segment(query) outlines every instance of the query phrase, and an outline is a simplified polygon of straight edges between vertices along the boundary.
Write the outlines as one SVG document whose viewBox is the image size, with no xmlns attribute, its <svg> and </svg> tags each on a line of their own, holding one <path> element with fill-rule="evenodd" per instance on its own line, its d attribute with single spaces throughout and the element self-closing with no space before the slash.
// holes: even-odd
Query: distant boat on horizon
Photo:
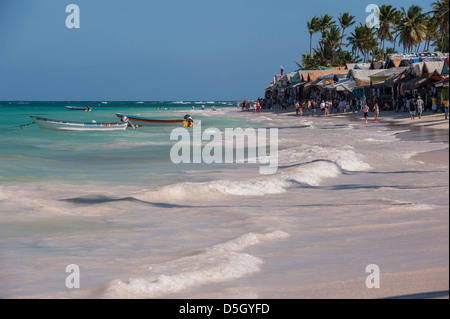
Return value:
<svg viewBox="0 0 450 319">
<path fill-rule="evenodd" d="M 86 107 L 84 106 L 67 106 L 65 107 L 71 110 L 79 110 L 88 111 L 92 111 L 92 108 L 87 106 Z"/>
</svg>

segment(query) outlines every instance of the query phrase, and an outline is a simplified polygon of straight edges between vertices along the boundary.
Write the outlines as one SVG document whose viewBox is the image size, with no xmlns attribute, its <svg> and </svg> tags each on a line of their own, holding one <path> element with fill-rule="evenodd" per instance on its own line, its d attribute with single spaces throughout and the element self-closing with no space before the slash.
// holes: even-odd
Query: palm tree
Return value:
<svg viewBox="0 0 450 319">
<path fill-rule="evenodd" d="M 439 21 L 439 30 L 441 37 L 437 42 L 442 44 L 441 47 L 441 51 L 445 47 L 445 43 L 447 43 L 447 49 L 448 51 L 449 27 L 449 0 L 438 0 L 432 3 L 433 10 L 431 12 L 434 16 L 435 19 Z"/>
<path fill-rule="evenodd" d="M 439 33 L 438 31 L 439 27 L 439 23 L 440 21 L 431 17 L 427 17 L 425 22 L 426 26 L 425 42 L 425 46 L 424 50 L 429 51 L 430 46 L 431 42 L 432 41 L 439 38 Z"/>
<path fill-rule="evenodd" d="M 316 65 L 313 57 L 310 52 L 306 52 L 308 53 L 302 54 L 301 58 L 302 64 L 296 61 L 294 61 L 300 69 L 307 70 L 311 70 L 316 68 Z"/>
<path fill-rule="evenodd" d="M 339 22 L 341 26 L 342 30 L 341 38 L 344 38 L 345 34 L 345 30 L 354 24 L 355 23 L 354 18 L 356 17 L 351 15 L 347 12 L 345 12 L 338 17 Z"/>
<path fill-rule="evenodd" d="M 350 52 L 348 51 L 338 51 L 337 54 L 338 58 L 337 59 L 337 65 L 342 65 L 344 66 L 349 63 L 357 63 L 361 62 L 361 59 Z"/>
<path fill-rule="evenodd" d="M 400 29 L 400 37 L 399 41 L 407 52 L 412 52 L 413 48 L 418 46 L 421 42 L 425 40 L 426 36 L 426 15 L 422 13 L 422 8 L 416 5 L 411 5 L 407 11 L 402 7 L 401 8 L 403 14 L 403 18 L 401 22 Z"/>
<path fill-rule="evenodd" d="M 389 47 L 390 48 L 386 48 L 385 55 L 388 56 L 395 53 L 399 53 L 393 48 Z"/>
<path fill-rule="evenodd" d="M 380 26 L 378 30 L 378 39 L 380 40 L 380 44 L 381 45 L 380 50 L 384 52 L 385 48 L 385 40 L 392 41 L 394 40 L 392 32 L 395 27 L 395 23 L 397 15 L 397 10 L 390 5 L 383 5 L 380 7 L 380 11 L 379 18 Z"/>
<path fill-rule="evenodd" d="M 319 18 L 315 17 L 313 17 L 311 21 L 307 22 L 307 26 L 310 36 L 310 49 L 309 51 L 311 54 L 312 50 L 312 40 L 313 34 L 319 31 Z"/>
<path fill-rule="evenodd" d="M 331 65 L 335 64 L 337 57 L 336 52 L 336 48 L 341 46 L 345 44 L 341 42 L 342 38 L 341 33 L 339 28 L 335 26 L 332 26 L 329 31 L 326 32 L 325 45 L 329 48 L 330 54 L 330 61 Z"/>
<path fill-rule="evenodd" d="M 403 15 L 402 11 L 398 10 L 397 9 L 396 13 L 393 18 L 393 28 L 394 32 L 393 36 L 394 36 L 393 42 L 392 40 L 394 46 L 393 49 L 395 52 L 397 41 L 398 36 L 399 38 L 402 21 Z"/>
<path fill-rule="evenodd" d="M 354 31 L 347 39 L 352 47 L 352 52 L 357 55 L 360 51 L 364 58 L 364 63 L 368 59 L 369 53 L 375 49 L 379 45 L 375 37 L 375 32 L 372 28 L 366 27 L 368 26 L 360 24 L 360 25 L 356 27 Z"/>
<path fill-rule="evenodd" d="M 321 44 L 315 49 L 313 49 L 314 53 L 313 57 L 314 59 L 315 69 L 319 66 L 331 66 L 330 61 L 330 52 L 329 47 Z"/>
<path fill-rule="evenodd" d="M 319 19 L 318 28 L 322 35 L 322 42 L 323 42 L 326 36 L 326 31 L 330 28 L 335 25 L 335 23 L 337 22 L 333 21 L 333 17 L 327 14 L 323 15 L 322 14 L 320 18 Z"/>
</svg>

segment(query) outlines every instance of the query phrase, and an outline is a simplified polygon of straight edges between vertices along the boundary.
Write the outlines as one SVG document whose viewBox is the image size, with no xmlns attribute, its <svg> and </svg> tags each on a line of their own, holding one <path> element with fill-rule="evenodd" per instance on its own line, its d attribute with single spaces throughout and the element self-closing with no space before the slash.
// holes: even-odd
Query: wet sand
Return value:
<svg viewBox="0 0 450 319">
<path fill-rule="evenodd" d="M 405 112 L 384 111 L 380 113 L 378 124 L 374 122 L 373 113 L 369 113 L 369 120 L 367 125 L 386 125 L 390 130 L 402 131 L 395 135 L 403 141 L 427 141 L 431 143 L 440 143 L 449 144 L 449 120 L 445 120 L 445 113 L 435 113 L 427 112 L 423 114 L 421 120 L 417 117 L 413 120 L 411 120 L 409 113 Z M 449 148 L 422 153 L 413 156 L 412 158 L 425 164 L 430 164 L 444 166 L 449 166 Z M 364 122 L 363 112 L 357 112 L 355 113 L 333 114 L 326 116 L 315 116 L 319 118 L 347 118 L 351 121 Z M 295 111 L 289 110 L 284 111 L 274 111 L 273 113 L 282 114 L 288 116 L 296 116 Z M 305 117 L 311 116 L 308 113 Z"/>
<path fill-rule="evenodd" d="M 310 296 L 314 298 L 335 297 L 330 291 L 339 289 L 339 298 L 370 298 L 415 299 L 449 299 L 449 291 L 445 288 L 448 284 L 448 267 L 435 266 L 433 258 L 427 257 L 430 265 L 421 269 L 393 271 L 383 276 L 383 290 L 375 290 L 361 289 L 361 280 L 332 282 L 321 285 L 303 286 L 296 294 Z M 372 112 L 366 127 L 371 130 L 383 127 L 396 132 L 395 136 L 401 140 L 411 144 L 411 153 L 419 152 L 409 158 L 428 169 L 435 165 L 438 170 L 443 169 L 441 177 L 437 174 L 436 183 L 445 183 L 448 178 L 449 156 L 449 123 L 443 119 L 444 114 L 427 114 L 421 119 L 411 120 L 408 113 L 384 112 L 380 118 L 379 123 L 374 123 Z M 439 235 L 434 228 L 428 228 L 424 223 L 415 230 L 410 230 L 412 235 L 404 238 L 401 236 L 385 246 L 377 247 L 382 251 L 387 250 L 401 242 L 405 243 L 405 250 L 410 250 L 411 254 L 417 254 L 422 249 L 428 251 L 438 246 L 440 241 L 448 240 L 448 229 L 443 229 Z M 364 130 L 364 118 L 362 113 L 321 116 L 317 117 L 329 122 L 334 118 L 355 123 L 359 123 L 358 127 Z M 438 209 L 432 208 L 434 222 L 448 224 L 448 214 Z M 421 152 L 414 148 L 414 142 L 420 144 L 424 142 L 431 145 L 436 144 L 436 150 Z M 429 211 L 419 211 L 413 219 L 419 220 L 429 216 Z M 296 117 L 295 112 L 276 112 L 278 116 L 289 118 Z M 430 239 L 428 248 L 420 248 L 420 243 Z M 411 218 L 413 213 L 411 210 L 404 218 Z M 419 195 L 415 194 L 410 197 L 417 201 Z M 379 240 L 384 237 L 376 233 L 375 237 Z M 402 232 L 403 228 L 398 228 L 393 233 Z M 443 250 L 441 254 L 446 255 L 448 248 Z M 416 181 L 419 185 L 422 181 Z M 425 230 L 422 234 L 421 229 Z"/>
<path fill-rule="evenodd" d="M 416 155 L 411 158 L 413 159 L 422 162 L 425 164 L 429 164 L 441 166 L 445 166 L 449 167 L 449 148 L 439 150 L 421 153 Z"/>
</svg>

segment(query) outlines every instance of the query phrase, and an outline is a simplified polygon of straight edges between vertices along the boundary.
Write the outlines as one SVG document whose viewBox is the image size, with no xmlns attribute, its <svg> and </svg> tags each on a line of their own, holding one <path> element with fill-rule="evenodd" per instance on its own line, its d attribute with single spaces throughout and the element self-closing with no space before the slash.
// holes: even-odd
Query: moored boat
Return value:
<svg viewBox="0 0 450 319">
<path fill-rule="evenodd" d="M 116 116 L 120 118 L 124 122 L 130 123 L 140 126 L 156 126 L 161 125 L 182 124 L 188 127 L 192 126 L 193 122 L 192 117 L 188 115 L 185 116 L 184 119 L 156 119 L 148 118 L 120 113 L 116 113 Z"/>
<path fill-rule="evenodd" d="M 100 130 L 104 131 L 121 130 L 126 130 L 129 123 L 123 122 L 102 123 L 92 122 L 82 122 L 66 121 L 46 118 L 35 116 L 30 116 L 31 119 L 42 129 L 56 130 L 77 131 L 95 131 Z"/>
<path fill-rule="evenodd" d="M 65 107 L 71 110 L 77 110 L 88 111 L 92 111 L 92 108 L 87 106 L 86 107 L 84 106 L 67 106 Z"/>
</svg>

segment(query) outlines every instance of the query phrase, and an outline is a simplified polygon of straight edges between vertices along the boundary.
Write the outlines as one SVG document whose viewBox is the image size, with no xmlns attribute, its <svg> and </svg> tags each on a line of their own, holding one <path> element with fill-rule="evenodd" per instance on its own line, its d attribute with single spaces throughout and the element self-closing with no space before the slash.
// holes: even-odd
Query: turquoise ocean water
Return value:
<svg viewBox="0 0 450 319">
<path fill-rule="evenodd" d="M 195 121 L 202 121 L 202 126 L 221 128 L 228 127 L 246 127 L 245 121 L 212 115 L 211 105 L 215 105 L 220 110 L 235 108 L 236 102 L 180 102 L 4 102 L 0 103 L 3 118 L 0 122 L 0 155 L 0 182 L 51 182 L 108 184 L 160 186 L 182 181 L 187 176 L 182 172 L 192 168 L 199 169 L 199 165 L 193 166 L 172 164 L 169 156 L 171 148 L 176 141 L 171 141 L 169 136 L 174 126 L 154 127 L 142 127 L 135 131 L 130 127 L 126 131 L 94 132 L 55 131 L 40 129 L 28 116 L 33 115 L 62 120 L 86 122 L 118 122 L 115 112 L 161 119 L 182 119 L 186 113 L 192 115 Z M 91 112 L 68 110 L 65 105 L 88 106 L 93 108 Z M 211 166 L 202 166 L 202 169 L 211 169 Z M 201 105 L 205 105 L 205 110 L 201 110 Z"/>
</svg>

